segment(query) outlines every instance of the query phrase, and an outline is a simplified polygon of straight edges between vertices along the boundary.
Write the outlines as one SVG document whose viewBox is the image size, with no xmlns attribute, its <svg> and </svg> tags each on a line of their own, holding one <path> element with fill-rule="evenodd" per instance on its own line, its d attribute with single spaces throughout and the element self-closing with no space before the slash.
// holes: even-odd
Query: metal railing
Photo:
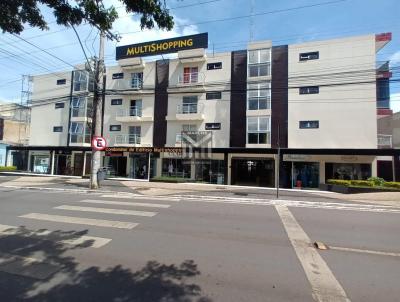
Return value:
<svg viewBox="0 0 400 302">
<path fill-rule="evenodd" d="M 71 134 L 70 135 L 70 143 L 84 143 L 89 144 L 91 140 L 91 135 L 89 134 L 77 134 L 73 133 Z"/>
<path fill-rule="evenodd" d="M 142 89 L 143 87 L 143 80 L 139 78 L 132 78 L 131 81 L 131 88 L 136 89 Z"/>
<path fill-rule="evenodd" d="M 193 103 L 188 103 L 186 104 L 181 104 L 177 105 L 177 114 L 193 114 L 202 113 L 203 111 L 203 104 Z"/>
<path fill-rule="evenodd" d="M 122 134 L 120 135 L 116 135 L 115 138 L 115 144 L 134 144 L 138 145 L 141 144 L 141 136 L 136 134 Z"/>
<path fill-rule="evenodd" d="M 181 84 L 192 84 L 203 83 L 204 81 L 204 74 L 202 73 L 198 73 L 198 72 L 196 73 L 185 73 L 178 76 L 178 83 Z"/>
<path fill-rule="evenodd" d="M 181 144 L 182 142 L 182 134 L 181 133 L 177 133 L 176 136 L 175 144 Z"/>
<path fill-rule="evenodd" d="M 381 146 L 392 147 L 392 135 L 390 135 L 378 134 L 377 141 L 378 139 L 378 146 Z"/>
<path fill-rule="evenodd" d="M 128 109 L 119 109 L 117 112 L 116 116 L 119 117 L 135 116 L 140 117 L 142 116 L 142 107 L 137 106 L 133 106 Z"/>
</svg>

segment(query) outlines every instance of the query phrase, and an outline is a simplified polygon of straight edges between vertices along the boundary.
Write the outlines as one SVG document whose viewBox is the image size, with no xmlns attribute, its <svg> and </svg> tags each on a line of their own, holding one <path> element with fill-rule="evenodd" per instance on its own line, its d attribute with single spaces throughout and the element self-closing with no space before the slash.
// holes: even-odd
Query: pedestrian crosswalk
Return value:
<svg viewBox="0 0 400 302">
<path fill-rule="evenodd" d="M 164 199 L 166 198 L 143 198 L 143 196 L 132 194 L 116 194 L 114 195 L 105 195 L 101 196 L 95 195 L 93 199 L 81 199 L 68 201 L 50 208 L 51 213 L 46 211 L 42 213 L 36 212 L 23 214 L 17 217 L 27 221 L 39 221 L 50 229 L 58 229 L 59 224 L 65 224 L 62 229 L 76 229 L 70 225 L 93 226 L 101 229 L 108 228 L 129 231 L 137 227 L 143 220 L 138 223 L 137 219 L 149 219 L 155 217 L 158 213 L 171 207 L 171 203 L 179 201 L 179 198 Z M 67 245 L 76 246 L 89 242 L 91 248 L 100 248 L 110 243 L 113 238 L 106 238 L 95 236 L 84 235 L 77 238 L 58 240 L 59 243 Z M 18 228 L 16 226 L 0 225 L 0 236 L 15 234 Z M 28 233 L 37 237 L 44 238 L 51 235 L 53 231 L 47 230 L 33 231 Z M 167 203 L 157 203 L 149 202 L 146 200 L 155 200 L 170 201 Z M 58 212 L 53 215 L 53 211 Z M 99 232 L 98 228 L 95 232 Z"/>
</svg>

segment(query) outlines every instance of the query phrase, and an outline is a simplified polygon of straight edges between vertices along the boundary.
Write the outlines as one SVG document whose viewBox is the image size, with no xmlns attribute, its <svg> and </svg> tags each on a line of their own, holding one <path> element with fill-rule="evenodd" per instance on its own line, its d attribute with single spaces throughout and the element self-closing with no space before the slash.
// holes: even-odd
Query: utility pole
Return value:
<svg viewBox="0 0 400 302">
<path fill-rule="evenodd" d="M 278 135 L 277 146 L 278 150 L 277 155 L 277 163 L 278 161 L 277 168 L 277 178 L 276 183 L 277 181 L 276 192 L 276 198 L 279 199 L 279 194 L 280 176 L 280 163 L 281 165 L 280 158 L 281 153 L 280 146 L 280 125 L 279 121 L 277 127 L 278 125 L 277 134 Z"/>
<path fill-rule="evenodd" d="M 102 90 L 103 86 L 104 60 L 104 47 L 105 33 L 101 30 L 100 35 L 99 56 L 96 61 L 95 65 L 94 80 L 93 112 L 92 121 L 92 136 L 101 136 L 102 122 L 102 114 L 103 92 Z M 91 170 L 90 189 L 98 189 L 99 185 L 98 182 L 97 173 L 101 166 L 101 151 L 95 150 L 92 146 L 92 157 Z"/>
</svg>

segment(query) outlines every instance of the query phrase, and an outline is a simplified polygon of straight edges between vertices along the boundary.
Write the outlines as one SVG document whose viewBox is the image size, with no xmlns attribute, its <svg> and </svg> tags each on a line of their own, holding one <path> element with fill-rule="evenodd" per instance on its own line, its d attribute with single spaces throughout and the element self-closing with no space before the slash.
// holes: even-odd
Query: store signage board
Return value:
<svg viewBox="0 0 400 302">
<path fill-rule="evenodd" d="M 91 144 L 93 149 L 97 151 L 102 151 L 106 149 L 107 145 L 107 143 L 104 137 L 96 136 L 92 138 L 92 144 Z"/>
<path fill-rule="evenodd" d="M 110 153 L 119 152 L 123 152 L 144 153 L 168 153 L 181 154 L 182 152 L 182 148 L 176 147 L 159 147 L 161 148 L 155 147 L 109 147 L 105 149 L 105 151 Z"/>
<path fill-rule="evenodd" d="M 116 47 L 116 60 L 126 59 L 131 58 L 138 57 L 151 56 L 172 53 L 176 53 L 177 51 L 194 49 L 201 48 L 208 48 L 208 33 L 202 33 L 200 34 L 192 35 L 160 40 L 128 45 Z"/>
</svg>

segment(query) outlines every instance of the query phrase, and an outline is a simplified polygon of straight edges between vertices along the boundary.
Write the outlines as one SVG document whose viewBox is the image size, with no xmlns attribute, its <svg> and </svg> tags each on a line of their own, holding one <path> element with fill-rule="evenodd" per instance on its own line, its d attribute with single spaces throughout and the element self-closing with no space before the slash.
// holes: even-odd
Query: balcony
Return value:
<svg viewBox="0 0 400 302">
<path fill-rule="evenodd" d="M 193 72 L 191 73 L 183 73 L 179 75 L 177 80 L 176 84 L 172 83 L 175 81 L 171 81 L 168 90 L 168 92 L 203 92 L 205 91 L 204 82 L 205 84 L 205 73 Z"/>
<path fill-rule="evenodd" d="M 73 107 L 71 111 L 71 121 L 78 121 L 87 122 L 91 122 L 92 116 L 92 112 L 93 114 L 92 108 L 80 107 Z"/>
<path fill-rule="evenodd" d="M 122 134 L 120 135 L 116 135 L 114 139 L 114 146 L 140 146 L 141 144 L 141 137 L 140 135 L 132 134 Z"/>
<path fill-rule="evenodd" d="M 392 148 L 392 135 L 378 134 L 377 140 L 378 146 L 378 148 Z"/>
<path fill-rule="evenodd" d="M 128 109 L 119 109 L 116 114 L 116 120 L 120 122 L 152 122 L 154 117 L 150 116 L 143 116 L 142 112 L 142 108 L 143 107 L 133 106 Z"/>
<path fill-rule="evenodd" d="M 193 103 L 189 103 L 187 104 L 183 104 L 177 105 L 176 115 L 172 116 L 171 115 L 166 117 L 166 120 L 170 120 L 189 121 L 199 121 L 204 120 L 204 104 Z"/>
</svg>

